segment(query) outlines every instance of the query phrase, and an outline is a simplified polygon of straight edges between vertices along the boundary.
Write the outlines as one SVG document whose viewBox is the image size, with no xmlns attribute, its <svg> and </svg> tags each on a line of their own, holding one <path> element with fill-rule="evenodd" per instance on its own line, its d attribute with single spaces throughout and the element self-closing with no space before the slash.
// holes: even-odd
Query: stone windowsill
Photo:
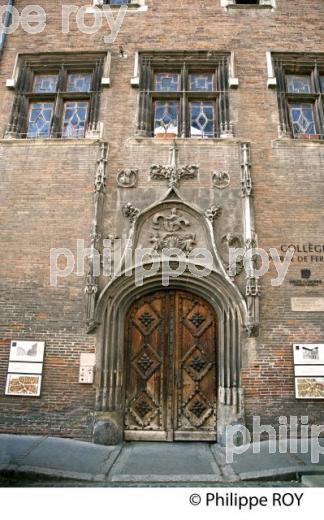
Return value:
<svg viewBox="0 0 324 520">
<path fill-rule="evenodd" d="M 242 141 L 234 137 L 221 138 L 199 139 L 187 137 L 185 138 L 177 137 L 179 138 L 162 139 L 158 139 L 154 137 L 150 137 L 134 136 L 131 140 L 135 143 L 143 143 L 147 144 L 149 143 L 153 143 L 157 145 L 164 145 L 169 146 L 175 142 L 179 144 L 188 144 L 192 145 L 195 144 L 198 146 L 208 146 L 218 144 L 225 144 L 236 145 Z"/>
<path fill-rule="evenodd" d="M 324 146 L 324 139 L 303 139 L 283 138 L 279 138 L 274 140 L 273 141 L 273 146 L 274 148 L 279 147 L 277 148 L 284 147 L 298 147 L 313 146 L 311 147 L 318 146 Z"/>
<path fill-rule="evenodd" d="M 124 6 L 125 5 L 127 6 L 127 12 L 136 12 L 140 11 L 141 12 L 146 11 L 148 10 L 148 6 L 146 4 L 146 0 L 140 0 L 132 2 L 128 4 L 120 4 L 121 5 L 115 4 L 102 4 L 102 5 L 97 3 L 96 0 L 93 0 L 92 6 L 90 7 L 89 8 L 89 13 L 92 9 L 96 8 L 105 9 L 111 8 L 109 9 L 117 10 Z"/>
<path fill-rule="evenodd" d="M 226 6 L 226 9 L 230 10 L 234 9 L 235 10 L 253 10 L 268 9 L 272 10 L 274 9 L 273 5 L 269 5 L 251 4 L 230 4 Z"/>
<path fill-rule="evenodd" d="M 51 146 L 55 145 L 68 146 L 87 146 L 95 144 L 102 141 L 102 139 L 96 138 L 71 139 L 57 138 L 28 139 L 17 138 L 0 138 L 0 144 L 12 145 L 27 146 Z"/>
</svg>

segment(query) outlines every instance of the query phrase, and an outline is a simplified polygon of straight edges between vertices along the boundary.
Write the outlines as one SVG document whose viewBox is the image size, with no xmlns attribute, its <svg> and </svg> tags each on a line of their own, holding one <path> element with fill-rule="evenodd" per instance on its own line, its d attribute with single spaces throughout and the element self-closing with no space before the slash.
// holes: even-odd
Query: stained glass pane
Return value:
<svg viewBox="0 0 324 520">
<path fill-rule="evenodd" d="M 212 91 L 213 89 L 213 74 L 190 74 L 189 79 L 189 87 L 191 91 Z"/>
<path fill-rule="evenodd" d="M 70 92 L 89 92 L 91 89 L 91 83 L 92 75 L 90 74 L 86 74 L 82 73 L 84 74 L 69 74 L 68 77 L 67 91 Z"/>
<path fill-rule="evenodd" d="M 27 136 L 29 138 L 35 138 L 42 137 L 44 138 L 49 136 L 53 112 L 54 103 L 31 103 L 30 107 L 28 123 Z"/>
<path fill-rule="evenodd" d="M 66 102 L 64 108 L 63 127 L 63 131 L 62 133 L 63 137 L 72 138 L 80 138 L 84 137 L 88 111 L 88 101 L 76 101 L 74 102 Z"/>
<path fill-rule="evenodd" d="M 36 93 L 54 93 L 56 92 L 58 77 L 57 75 L 36 75 L 34 81 L 33 91 Z"/>
<path fill-rule="evenodd" d="M 214 137 L 214 108 L 212 103 L 200 101 L 201 102 L 194 102 L 190 103 L 191 127 L 191 137 L 202 137 L 209 138 Z"/>
<path fill-rule="evenodd" d="M 313 106 L 310 102 L 306 104 L 294 104 L 290 105 L 290 111 L 294 135 L 305 134 L 316 134 L 316 130 L 315 123 Z"/>
<path fill-rule="evenodd" d="M 179 74 L 175 73 L 159 73 L 155 75 L 155 90 L 161 92 L 175 92 L 179 90 Z"/>
<path fill-rule="evenodd" d="M 155 102 L 154 119 L 154 131 L 155 135 L 159 134 L 168 133 L 178 134 L 178 103 L 173 101 L 167 102 L 163 101 Z"/>
<path fill-rule="evenodd" d="M 288 92 L 293 93 L 311 93 L 312 89 L 311 84 L 311 80 L 310 76 L 287 75 L 287 84 Z"/>
</svg>

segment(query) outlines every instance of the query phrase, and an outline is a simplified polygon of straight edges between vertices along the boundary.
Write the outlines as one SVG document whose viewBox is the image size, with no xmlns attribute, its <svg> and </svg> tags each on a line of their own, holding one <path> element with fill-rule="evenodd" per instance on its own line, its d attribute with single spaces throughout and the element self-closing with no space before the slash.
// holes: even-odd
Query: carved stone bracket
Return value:
<svg viewBox="0 0 324 520">
<path fill-rule="evenodd" d="M 228 122 L 224 121 L 226 122 L 221 123 L 220 128 L 220 137 L 223 138 L 230 138 L 234 137 L 234 126 L 232 122 Z"/>
<path fill-rule="evenodd" d="M 222 237 L 222 243 L 227 245 L 229 250 L 232 249 L 241 249 L 243 254 L 235 255 L 233 261 L 229 254 L 229 261 L 227 264 L 227 270 L 230 277 L 233 280 L 243 272 L 244 266 L 244 257 L 243 238 L 239 235 L 231 232 L 226 234 L 226 235 Z"/>
<path fill-rule="evenodd" d="M 247 278 L 246 290 L 246 294 L 248 313 L 248 319 L 247 332 L 250 337 L 256 336 L 259 331 L 259 299 L 261 294 L 261 290 L 258 278 L 251 276 Z"/>
<path fill-rule="evenodd" d="M 90 332 L 95 328 L 94 315 L 97 295 L 99 288 L 99 272 L 96 271 L 100 269 L 100 242 L 102 235 L 101 231 L 103 207 L 106 187 L 106 169 L 108 158 L 108 143 L 101 143 L 100 146 L 95 175 L 94 188 L 94 218 L 92 228 L 90 234 L 90 253 L 87 258 L 87 270 L 86 283 L 84 291 L 85 307 L 85 319 L 88 332 Z M 95 261 L 99 258 L 99 262 Z"/>
<path fill-rule="evenodd" d="M 128 203 L 124 205 L 122 209 L 122 212 L 125 218 L 127 218 L 130 222 L 131 224 L 135 223 L 140 212 L 140 210 L 130 203 Z"/>
<path fill-rule="evenodd" d="M 207 219 L 213 224 L 217 218 L 221 215 L 223 209 L 214 205 L 207 209 L 204 214 Z"/>
<path fill-rule="evenodd" d="M 212 182 L 214 187 L 218 189 L 226 189 L 230 184 L 230 176 L 229 172 L 225 171 L 214 171 L 212 174 Z"/>
<path fill-rule="evenodd" d="M 117 173 L 116 180 L 118 187 L 125 188 L 135 188 L 137 184 L 138 178 L 138 169 L 125 169 L 121 170 Z"/>
<path fill-rule="evenodd" d="M 199 171 L 199 165 L 186 165 L 178 168 L 177 161 L 177 157 L 178 151 L 175 142 L 173 146 L 170 150 L 170 156 L 169 165 L 165 165 L 157 164 L 152 165 L 150 171 L 150 175 L 152 180 L 167 180 L 170 188 L 178 186 L 181 180 L 195 179 L 198 175 Z"/>
</svg>

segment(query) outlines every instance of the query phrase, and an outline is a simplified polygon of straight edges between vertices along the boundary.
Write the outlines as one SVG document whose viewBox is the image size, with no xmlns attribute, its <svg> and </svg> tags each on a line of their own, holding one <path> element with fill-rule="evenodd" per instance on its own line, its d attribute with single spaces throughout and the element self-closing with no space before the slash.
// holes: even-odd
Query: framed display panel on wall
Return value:
<svg viewBox="0 0 324 520">
<path fill-rule="evenodd" d="M 41 392 L 44 353 L 45 349 L 45 342 L 31 341 L 18 341 L 12 340 L 10 346 L 10 350 L 8 370 L 5 395 L 12 396 L 39 397 Z"/>
<path fill-rule="evenodd" d="M 12 341 L 10 349 L 10 362 L 21 362 L 42 363 L 44 356 L 45 342 L 29 341 Z"/>
<path fill-rule="evenodd" d="M 311 400 L 316 399 L 324 399 L 324 344 L 293 344 L 294 354 L 295 385 L 296 399 L 307 399 Z"/>
<path fill-rule="evenodd" d="M 13 374 L 9 373 L 7 377 L 6 391 L 6 395 L 15 396 L 40 397 L 41 388 L 42 376 L 33 374 Z"/>
</svg>

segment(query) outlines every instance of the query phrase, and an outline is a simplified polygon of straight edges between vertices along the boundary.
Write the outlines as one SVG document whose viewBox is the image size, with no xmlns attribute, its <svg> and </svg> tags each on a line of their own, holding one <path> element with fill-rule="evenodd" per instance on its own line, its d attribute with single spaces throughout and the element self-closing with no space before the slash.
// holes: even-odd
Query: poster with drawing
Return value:
<svg viewBox="0 0 324 520">
<path fill-rule="evenodd" d="M 10 362 L 30 362 L 34 363 L 39 362 L 43 363 L 45 343 L 44 342 L 30 341 L 12 341 L 10 351 Z"/>
<path fill-rule="evenodd" d="M 295 381 L 296 391 L 296 399 L 324 399 L 324 377 L 296 377 Z"/>
<path fill-rule="evenodd" d="M 294 361 L 295 365 L 324 365 L 324 344 L 300 344 L 294 344 Z"/>
<path fill-rule="evenodd" d="M 17 396 L 38 397 L 40 396 L 41 388 L 41 384 L 42 376 L 38 375 L 14 374 L 8 374 L 5 394 L 9 396 Z"/>
</svg>

